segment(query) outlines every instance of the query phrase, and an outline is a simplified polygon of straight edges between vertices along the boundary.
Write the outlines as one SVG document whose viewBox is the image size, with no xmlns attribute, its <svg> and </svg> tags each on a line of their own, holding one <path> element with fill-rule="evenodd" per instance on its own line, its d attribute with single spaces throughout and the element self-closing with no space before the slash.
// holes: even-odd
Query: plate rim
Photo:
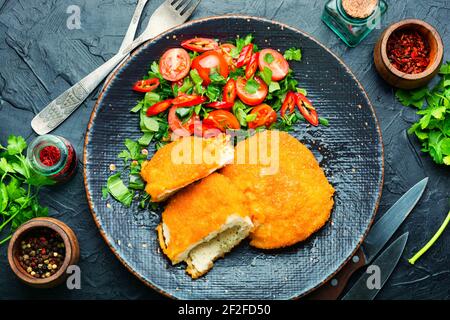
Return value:
<svg viewBox="0 0 450 320">
<path fill-rule="evenodd" d="M 199 23 L 212 20 L 231 19 L 240 19 L 255 20 L 277 25 L 285 29 L 289 29 L 306 37 L 313 41 L 333 56 L 347 71 L 354 80 L 363 93 L 368 102 L 368 105 L 375 121 L 376 130 L 378 134 L 381 151 L 381 174 L 378 186 L 378 194 L 372 214 L 368 225 L 365 231 L 360 238 L 355 248 L 345 260 L 340 264 L 338 268 L 325 279 L 313 287 L 300 294 L 296 294 L 288 299 L 291 300 L 296 300 L 311 293 L 333 278 L 349 261 L 355 254 L 366 237 L 372 226 L 378 211 L 384 183 L 385 166 L 384 147 L 380 124 L 376 113 L 372 103 L 366 91 L 351 69 L 345 63 L 341 58 L 309 33 L 278 21 L 256 16 L 236 14 L 226 14 L 219 16 L 209 16 L 191 20 L 182 24 L 169 29 L 162 33 L 138 46 L 129 56 L 120 63 L 106 79 L 99 94 L 91 113 L 85 134 L 83 149 L 83 179 L 89 210 L 98 229 L 104 241 L 116 257 L 125 268 L 147 286 L 166 297 L 173 299 L 182 300 L 147 280 L 131 267 L 128 262 L 123 259 L 118 252 L 112 245 L 95 212 L 89 189 L 87 175 L 87 163 L 89 138 L 98 107 L 103 100 L 103 96 L 108 90 L 112 81 L 116 78 L 117 74 L 138 54 L 152 43 L 164 38 L 167 34 L 179 29 Z"/>
</svg>

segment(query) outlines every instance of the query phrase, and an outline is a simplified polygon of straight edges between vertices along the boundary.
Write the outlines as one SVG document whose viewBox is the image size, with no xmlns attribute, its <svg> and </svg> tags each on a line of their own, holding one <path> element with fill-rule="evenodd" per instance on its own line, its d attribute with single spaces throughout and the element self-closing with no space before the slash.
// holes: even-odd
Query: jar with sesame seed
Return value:
<svg viewBox="0 0 450 320">
<path fill-rule="evenodd" d="M 322 19 L 327 26 L 331 29 L 350 47 L 354 47 L 358 44 L 374 29 L 380 25 L 381 18 L 387 10 L 387 3 L 383 0 L 331 0 L 326 3 L 322 16 Z"/>
</svg>

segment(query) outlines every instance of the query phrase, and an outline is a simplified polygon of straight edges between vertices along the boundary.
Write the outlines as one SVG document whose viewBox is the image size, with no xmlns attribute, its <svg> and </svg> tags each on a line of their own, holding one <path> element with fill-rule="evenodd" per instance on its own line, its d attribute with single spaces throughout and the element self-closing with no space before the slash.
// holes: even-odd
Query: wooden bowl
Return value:
<svg viewBox="0 0 450 320">
<path fill-rule="evenodd" d="M 11 268 L 17 277 L 23 282 L 33 287 L 42 288 L 50 288 L 61 284 L 68 276 L 66 272 L 68 267 L 77 263 L 79 258 L 79 244 L 74 232 L 65 223 L 53 218 L 42 217 L 32 219 L 25 223 L 16 230 L 9 243 L 8 250 L 8 260 Z M 47 278 L 37 278 L 30 275 L 27 272 L 21 265 L 19 261 L 19 251 L 21 242 L 29 232 L 41 228 L 48 228 L 59 234 L 65 245 L 65 257 L 62 265 L 56 273 Z"/>
<path fill-rule="evenodd" d="M 434 27 L 424 21 L 416 19 L 406 19 L 390 25 L 381 35 L 376 44 L 374 51 L 374 61 L 376 69 L 382 78 L 391 85 L 398 88 L 407 89 L 412 89 L 424 86 L 438 73 L 443 57 L 444 47 L 440 36 Z M 410 29 L 415 30 L 421 34 L 428 42 L 430 46 L 430 63 L 423 72 L 415 74 L 409 74 L 400 71 L 391 64 L 387 55 L 387 42 L 392 33 L 402 29 Z"/>
</svg>

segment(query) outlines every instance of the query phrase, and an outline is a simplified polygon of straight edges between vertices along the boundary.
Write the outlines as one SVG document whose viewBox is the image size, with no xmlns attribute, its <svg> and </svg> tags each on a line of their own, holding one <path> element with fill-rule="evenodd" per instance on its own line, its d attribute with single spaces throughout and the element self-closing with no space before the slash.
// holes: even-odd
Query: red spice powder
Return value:
<svg viewBox="0 0 450 320">
<path fill-rule="evenodd" d="M 395 68 L 402 72 L 410 74 L 414 74 L 423 72 L 426 69 L 430 62 L 430 49 L 428 41 L 418 32 L 414 30 L 404 29 L 406 30 L 399 30 L 393 33 L 389 38 L 387 44 L 387 54 L 390 61 Z"/>
<path fill-rule="evenodd" d="M 47 146 L 42 149 L 41 150 L 39 154 L 40 161 L 41 161 L 43 165 L 48 166 L 54 166 L 60 160 L 61 154 L 59 149 L 55 146 L 49 145 L 51 146 Z"/>
</svg>

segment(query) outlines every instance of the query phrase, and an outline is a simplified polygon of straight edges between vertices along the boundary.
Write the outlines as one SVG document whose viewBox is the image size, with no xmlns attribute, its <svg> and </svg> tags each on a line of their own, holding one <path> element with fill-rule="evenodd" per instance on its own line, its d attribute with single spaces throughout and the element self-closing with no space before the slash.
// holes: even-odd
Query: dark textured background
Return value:
<svg viewBox="0 0 450 320">
<path fill-rule="evenodd" d="M 193 18 L 230 13 L 239 13 L 264 17 L 280 21 L 308 32 L 341 56 L 362 83 L 373 103 L 381 125 L 385 146 L 385 182 L 379 213 L 383 213 L 413 184 L 426 176 L 430 177 L 429 185 L 422 199 L 396 235 L 409 231 L 410 235 L 405 253 L 393 274 L 377 298 L 382 299 L 450 299 L 450 231 L 446 231 L 432 249 L 413 267 L 406 260 L 429 239 L 443 220 L 449 208 L 450 184 L 450 169 L 434 164 L 429 157 L 421 153 L 417 141 L 406 134 L 406 130 L 417 117 L 412 109 L 402 107 L 394 98 L 393 90 L 378 77 L 372 63 L 372 49 L 381 30 L 374 30 L 357 48 L 349 49 L 319 20 L 325 1 L 291 0 L 227 0 L 203 0 Z M 35 136 L 29 124 L 34 115 L 60 93 L 113 55 L 120 45 L 136 1 L 124 0 L 0 0 L 0 139 L 3 144 L 8 134 L 19 134 L 31 139 Z M 132 299 L 141 298 L 163 299 L 160 295 L 145 286 L 130 274 L 115 258 L 101 238 L 88 209 L 80 171 L 69 184 L 42 193 L 42 202 L 50 207 L 51 215 L 68 223 L 78 235 L 81 247 L 82 290 L 70 291 L 63 287 L 48 291 L 31 289 L 18 282 L 7 265 L 6 246 L 0 247 L 0 298 L 83 298 L 87 299 L 118 298 Z M 448 1 L 403 1 L 389 1 L 389 8 L 382 22 L 382 29 L 392 22 L 411 17 L 423 19 L 435 26 L 442 36 L 446 48 L 450 45 L 449 25 L 450 5 Z M 97 95 L 93 95 L 73 116 L 54 132 L 70 139 L 81 156 L 85 129 Z M 73 4 L 81 7 L 81 30 L 70 30 L 66 28 L 67 7 Z M 147 18 L 161 1 L 150 0 L 146 12 Z M 450 60 L 448 51 L 444 57 Z"/>
</svg>

